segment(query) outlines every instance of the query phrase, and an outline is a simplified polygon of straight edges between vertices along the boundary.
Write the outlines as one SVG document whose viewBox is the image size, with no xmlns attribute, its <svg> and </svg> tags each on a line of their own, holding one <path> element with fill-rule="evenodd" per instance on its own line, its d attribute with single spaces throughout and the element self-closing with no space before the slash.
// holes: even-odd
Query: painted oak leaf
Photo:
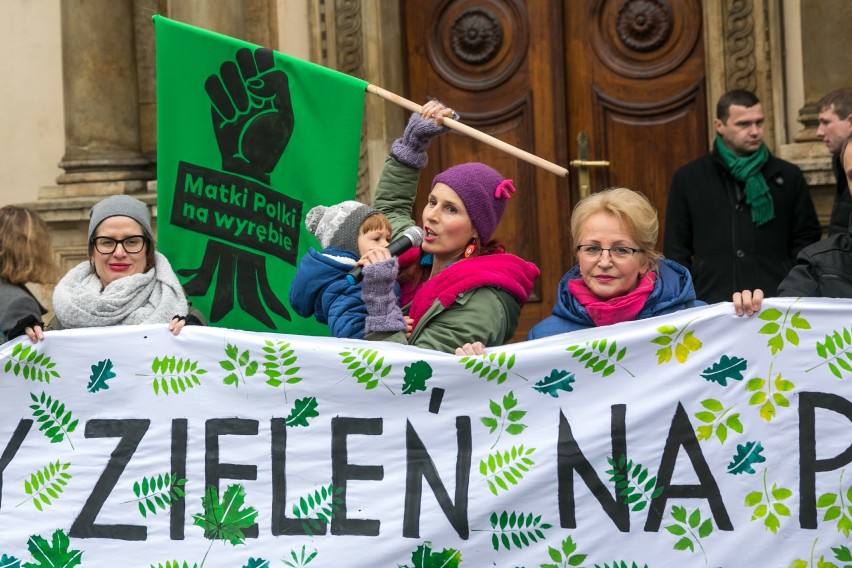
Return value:
<svg viewBox="0 0 852 568">
<path fill-rule="evenodd" d="M 0 554 L 0 565 L 4 568 L 21 568 L 21 561 L 13 556 L 7 556 L 4 554 Z"/>
<path fill-rule="evenodd" d="M 5 553 L 0 556 L 0 567 L 5 568 L 21 568 L 21 561 L 13 556 L 7 556 Z"/>
<path fill-rule="evenodd" d="M 253 525 L 258 515 L 257 510 L 252 507 L 244 508 L 245 490 L 241 484 L 232 484 L 225 491 L 221 502 L 217 490 L 214 486 L 207 487 L 201 501 L 205 512 L 193 515 L 194 524 L 203 528 L 205 539 L 229 541 L 232 545 L 243 544 L 245 540 L 243 529 L 247 529 Z"/>
<path fill-rule="evenodd" d="M 89 378 L 90 380 L 87 386 L 87 390 L 92 393 L 108 389 L 109 387 L 106 381 L 116 377 L 116 374 L 112 371 L 113 365 L 111 359 L 105 359 L 107 360 L 100 361 L 96 364 L 91 366 L 92 373 Z"/>
<path fill-rule="evenodd" d="M 574 390 L 571 385 L 575 380 L 575 374 L 565 370 L 561 370 L 552 369 L 550 375 L 535 383 L 533 387 L 535 390 L 543 394 L 548 394 L 556 399 L 559 395 L 559 391 L 570 392 Z"/>
<path fill-rule="evenodd" d="M 706 369 L 700 375 L 708 381 L 717 383 L 723 386 L 727 386 L 727 379 L 742 381 L 743 379 L 743 373 L 747 367 L 747 360 L 737 357 L 731 357 L 723 354 L 719 361 Z"/>
<path fill-rule="evenodd" d="M 83 551 L 77 550 L 69 550 L 70 538 L 61 530 L 56 530 L 53 534 L 50 542 L 38 535 L 32 535 L 29 539 L 27 545 L 29 550 L 33 557 L 33 562 L 24 563 L 24 568 L 70 568 L 81 565 Z"/>
<path fill-rule="evenodd" d="M 309 419 L 314 418 L 319 416 L 318 407 L 318 403 L 315 397 L 304 397 L 295 401 L 294 406 L 284 423 L 288 426 L 300 426 L 307 427 L 309 424 Z"/>
<path fill-rule="evenodd" d="M 743 444 L 738 444 L 736 453 L 728 467 L 728 472 L 735 475 L 743 473 L 755 474 L 755 471 L 752 466 L 755 464 L 765 462 L 766 458 L 762 454 L 763 448 L 760 442 L 754 441 Z"/>
<path fill-rule="evenodd" d="M 426 381 L 432 377 L 433 371 L 430 365 L 425 361 L 420 360 L 411 364 L 411 365 L 404 367 L 404 374 L 402 394 L 412 394 L 419 391 L 423 391 L 427 390 L 426 385 Z"/>
</svg>

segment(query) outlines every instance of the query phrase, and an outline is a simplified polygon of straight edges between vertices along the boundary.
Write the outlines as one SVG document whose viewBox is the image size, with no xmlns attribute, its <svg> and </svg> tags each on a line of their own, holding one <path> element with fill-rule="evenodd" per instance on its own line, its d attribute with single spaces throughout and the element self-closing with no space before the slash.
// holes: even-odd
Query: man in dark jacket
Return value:
<svg viewBox="0 0 852 568">
<path fill-rule="evenodd" d="M 801 249 L 819 240 L 821 232 L 810 193 L 801 171 L 797 166 L 773 156 L 763 142 L 764 116 L 760 102 L 751 92 L 735 89 L 724 94 L 718 102 L 714 124 L 717 135 L 712 152 L 681 167 L 674 175 L 668 198 L 664 244 L 664 255 L 688 268 L 692 274 L 698 299 L 710 303 L 730 300 L 734 292 L 759 288 L 774 296 L 779 284 L 788 273 Z"/>
<path fill-rule="evenodd" d="M 799 253 L 796 264 L 778 288 L 778 295 L 785 296 L 852 298 L 852 220 L 849 221 L 846 232 L 832 234 L 826 239 L 807 247 Z M 842 145 L 837 155 L 843 169 L 842 175 L 848 189 L 852 180 L 852 144 L 848 138 Z M 852 195 L 847 188 L 847 194 Z"/>
<path fill-rule="evenodd" d="M 819 124 L 816 134 L 825 144 L 832 156 L 832 166 L 837 182 L 836 194 L 831 216 L 828 234 L 832 235 L 846 233 L 852 214 L 852 195 L 849 190 L 849 185 L 841 163 L 840 150 L 842 145 L 852 134 L 852 88 L 848 87 L 833 90 L 825 95 L 819 102 Z"/>
</svg>

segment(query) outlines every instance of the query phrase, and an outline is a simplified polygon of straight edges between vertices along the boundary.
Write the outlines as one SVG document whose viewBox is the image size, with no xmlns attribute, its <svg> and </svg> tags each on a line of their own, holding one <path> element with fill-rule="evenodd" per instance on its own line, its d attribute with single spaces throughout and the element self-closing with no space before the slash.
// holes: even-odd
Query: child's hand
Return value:
<svg viewBox="0 0 852 568">
<path fill-rule="evenodd" d="M 410 338 L 412 334 L 414 326 L 414 320 L 408 316 L 404 316 L 403 319 L 405 324 L 405 328 L 404 332 L 406 339 Z"/>
<path fill-rule="evenodd" d="M 361 257 L 355 264 L 363 267 L 392 259 L 392 256 L 387 248 L 381 247 L 372 249 L 366 254 Z"/>
</svg>

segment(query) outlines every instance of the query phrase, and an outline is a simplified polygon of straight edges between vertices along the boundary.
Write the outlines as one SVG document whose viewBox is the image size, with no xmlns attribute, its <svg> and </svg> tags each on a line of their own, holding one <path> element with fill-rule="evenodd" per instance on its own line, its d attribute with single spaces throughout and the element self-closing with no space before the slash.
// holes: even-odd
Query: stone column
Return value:
<svg viewBox="0 0 852 568">
<path fill-rule="evenodd" d="M 217 0 L 213 3 L 209 0 L 171 0 L 168 5 L 168 14 L 170 18 L 198 27 L 220 33 L 229 36 L 242 39 L 247 39 L 246 26 L 246 18 L 244 2 L 240 0 Z"/>
<path fill-rule="evenodd" d="M 152 165 L 140 152 L 139 117 L 135 47 L 133 0 L 61 0 L 65 131 L 66 151 L 59 165 L 66 171 L 57 178 L 59 187 L 41 189 L 40 198 L 58 198 L 141 192 L 146 191 L 146 182 L 154 177 Z"/>
</svg>

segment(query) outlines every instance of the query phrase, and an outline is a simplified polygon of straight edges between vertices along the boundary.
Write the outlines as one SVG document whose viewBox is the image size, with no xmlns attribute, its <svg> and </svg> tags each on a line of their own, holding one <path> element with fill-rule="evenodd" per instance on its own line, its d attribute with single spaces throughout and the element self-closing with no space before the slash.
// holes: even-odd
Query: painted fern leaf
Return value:
<svg viewBox="0 0 852 568">
<path fill-rule="evenodd" d="M 42 511 L 44 507 L 52 504 L 52 499 L 57 500 L 72 477 L 67 471 L 71 464 L 70 463 L 62 463 L 58 460 L 31 474 L 24 484 L 24 492 L 31 497 L 33 504 L 37 510 Z"/>
</svg>

